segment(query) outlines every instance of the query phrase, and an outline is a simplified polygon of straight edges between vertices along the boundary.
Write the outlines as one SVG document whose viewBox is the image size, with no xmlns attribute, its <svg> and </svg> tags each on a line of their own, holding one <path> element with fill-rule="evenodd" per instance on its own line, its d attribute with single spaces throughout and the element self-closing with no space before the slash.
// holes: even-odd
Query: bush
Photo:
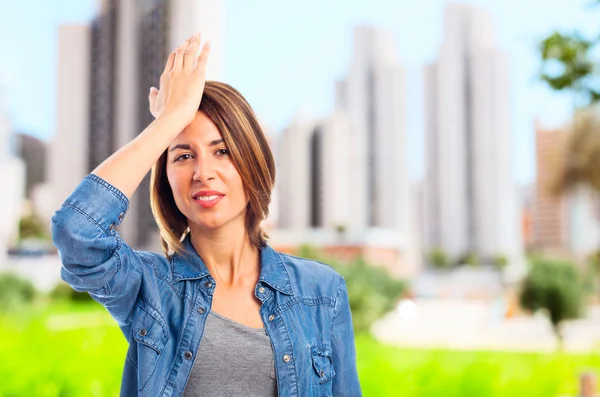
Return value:
<svg viewBox="0 0 600 397">
<path fill-rule="evenodd" d="M 440 248 L 436 248 L 431 251 L 428 255 L 428 261 L 430 265 L 437 269 L 444 269 L 450 267 L 450 261 L 446 253 Z"/>
<path fill-rule="evenodd" d="M 501 270 L 505 268 L 508 264 L 508 259 L 505 255 L 499 254 L 500 255 L 495 255 L 492 259 L 492 263 L 496 268 Z"/>
<path fill-rule="evenodd" d="M 374 322 L 388 312 L 394 309 L 397 301 L 405 290 L 407 286 L 406 282 L 394 278 L 383 268 L 368 264 L 362 259 L 357 259 L 349 263 L 345 263 L 334 259 L 326 258 L 314 249 L 308 246 L 302 246 L 299 255 L 303 257 L 319 261 L 330 265 L 343 276 L 346 281 L 355 332 L 367 331 Z"/>
<path fill-rule="evenodd" d="M 522 285 L 519 296 L 521 306 L 533 312 L 540 310 L 546 311 L 556 336 L 559 348 L 562 344 L 562 325 L 565 320 L 578 318 L 583 310 L 582 281 L 575 266 L 569 262 L 543 259 L 534 261 Z"/>
<path fill-rule="evenodd" d="M 50 297 L 54 300 L 59 300 L 82 301 L 90 301 L 94 299 L 86 292 L 80 292 L 76 291 L 70 287 L 67 283 L 63 282 L 59 282 L 53 289 L 50 293 Z"/>
<path fill-rule="evenodd" d="M 457 259 L 457 261 L 456 265 L 458 266 L 465 265 L 474 267 L 479 265 L 480 263 L 479 257 L 473 252 L 466 252 Z"/>
<path fill-rule="evenodd" d="M 19 235 L 20 239 L 24 239 L 31 238 L 45 240 L 50 240 L 50 236 L 48 234 L 46 226 L 36 215 L 33 214 L 28 216 L 21 218 L 19 224 Z"/>
<path fill-rule="evenodd" d="M 36 291 L 34 285 L 29 281 L 11 273 L 0 274 L 0 313 L 3 313 L 20 308 L 23 305 L 32 302 L 36 295 Z"/>
</svg>

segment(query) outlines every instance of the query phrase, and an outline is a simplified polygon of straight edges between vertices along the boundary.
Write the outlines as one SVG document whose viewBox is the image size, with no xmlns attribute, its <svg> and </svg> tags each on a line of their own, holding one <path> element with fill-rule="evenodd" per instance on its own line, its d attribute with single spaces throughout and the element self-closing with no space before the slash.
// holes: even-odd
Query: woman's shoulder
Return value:
<svg viewBox="0 0 600 397">
<path fill-rule="evenodd" d="M 140 259 L 141 263 L 154 271 L 159 276 L 163 276 L 163 278 L 171 278 L 171 268 L 169 259 L 165 255 L 161 253 L 157 253 L 149 251 L 141 250 L 132 250 L 136 256 Z"/>
<path fill-rule="evenodd" d="M 342 277 L 334 268 L 327 264 L 314 260 L 278 252 L 278 253 L 285 265 L 292 282 L 296 285 L 299 292 L 305 295 L 317 292 L 333 296 L 337 293 Z"/>
</svg>

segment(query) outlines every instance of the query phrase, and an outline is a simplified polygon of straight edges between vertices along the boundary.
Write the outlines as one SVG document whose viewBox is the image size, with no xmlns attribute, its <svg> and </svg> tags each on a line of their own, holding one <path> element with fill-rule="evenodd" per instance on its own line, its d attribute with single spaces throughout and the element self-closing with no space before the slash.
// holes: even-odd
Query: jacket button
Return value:
<svg viewBox="0 0 600 397">
<path fill-rule="evenodd" d="M 291 356 L 287 354 L 283 356 L 283 361 L 287 363 L 288 362 L 291 360 Z"/>
<path fill-rule="evenodd" d="M 275 317 L 272 313 L 268 318 L 269 321 L 273 321 Z"/>
<path fill-rule="evenodd" d="M 264 287 L 260 287 L 259 289 L 259 293 L 264 293 L 265 292 L 265 288 Z"/>
<path fill-rule="evenodd" d="M 142 329 L 139 331 L 139 335 L 142 336 L 142 337 L 147 335 L 147 331 L 146 329 Z"/>
<path fill-rule="evenodd" d="M 213 282 L 208 281 L 204 284 L 206 288 L 211 288 L 213 284 L 211 283 Z"/>
<path fill-rule="evenodd" d="M 192 357 L 192 352 L 188 351 L 187 350 L 184 354 L 184 358 L 187 360 L 190 360 Z"/>
<path fill-rule="evenodd" d="M 122 213 L 118 216 L 118 220 L 120 224 L 123 220 L 124 218 L 124 215 L 126 214 Z"/>
<path fill-rule="evenodd" d="M 205 309 L 201 307 L 199 308 L 197 309 L 199 310 L 197 310 L 199 314 L 203 314 L 205 313 Z"/>
</svg>

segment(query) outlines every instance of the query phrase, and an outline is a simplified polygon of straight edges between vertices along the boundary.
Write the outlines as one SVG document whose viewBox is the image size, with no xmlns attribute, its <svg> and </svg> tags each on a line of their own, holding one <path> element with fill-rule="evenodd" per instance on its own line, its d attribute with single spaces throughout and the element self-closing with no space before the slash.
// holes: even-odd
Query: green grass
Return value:
<svg viewBox="0 0 600 397">
<path fill-rule="evenodd" d="M 473 351 L 456 351 L 436 349 L 410 349 L 385 346 L 366 336 L 359 336 L 357 340 L 358 369 L 365 396 L 440 397 L 464 397 L 468 396 L 487 397 L 506 397 L 510 396 L 539 397 L 574 396 L 578 395 L 578 377 L 582 371 L 592 371 L 600 375 L 600 356 L 592 354 L 586 355 Z"/>
<path fill-rule="evenodd" d="M 102 307 L 92 302 L 43 305 L 25 309 L 16 314 L 0 318 L 0 397 L 27 396 L 51 397 L 58 396 L 118 396 L 126 347 L 126 342 L 119 329 Z M 358 368 L 365 396 L 440 397 L 504 397 L 509 396 L 538 397 L 575 396 L 577 392 L 577 378 L 581 371 L 590 369 L 600 375 L 600 356 L 592 355 L 511 353 L 412 349 L 390 347 L 380 344 L 370 337 L 363 335 L 357 337 Z"/>
<path fill-rule="evenodd" d="M 103 308 L 94 303 L 54 305 L 48 308 L 43 306 L 25 309 L 17 316 L 4 317 L 0 322 L 0 383 L 0 397 L 18 396 L 53 397 L 118 396 L 122 371 L 127 344 L 118 326 L 110 324 L 111 318 Z"/>
</svg>

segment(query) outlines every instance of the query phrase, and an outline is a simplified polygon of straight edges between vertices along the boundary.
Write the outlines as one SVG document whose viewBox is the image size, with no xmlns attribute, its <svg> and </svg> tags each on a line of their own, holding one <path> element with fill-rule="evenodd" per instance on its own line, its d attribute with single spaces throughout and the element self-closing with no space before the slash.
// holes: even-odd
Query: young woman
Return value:
<svg viewBox="0 0 600 397">
<path fill-rule="evenodd" d="M 210 48 L 206 44 L 197 58 L 200 39 L 196 34 L 171 53 L 160 81 L 160 90 L 151 89 L 149 101 L 155 120 L 142 133 L 103 162 L 83 180 L 53 217 L 53 240 L 61 255 L 63 279 L 77 291 L 88 291 L 94 299 L 105 306 L 118 323 L 129 343 L 120 395 L 127 396 L 361 396 L 356 368 L 354 337 L 345 280 L 329 266 L 276 252 L 270 248 L 260 222 L 266 218 L 275 176 L 274 161 L 264 135 L 251 108 L 238 91 L 223 83 L 205 82 L 205 68 Z M 132 250 L 113 227 L 121 223 L 133 193 L 151 168 L 151 205 L 161 234 L 164 255 Z"/>
</svg>

